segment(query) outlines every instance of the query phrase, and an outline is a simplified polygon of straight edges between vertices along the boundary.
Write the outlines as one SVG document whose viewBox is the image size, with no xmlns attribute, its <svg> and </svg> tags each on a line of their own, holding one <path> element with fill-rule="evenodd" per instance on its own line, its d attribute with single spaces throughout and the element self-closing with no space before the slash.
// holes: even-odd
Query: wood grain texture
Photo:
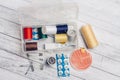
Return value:
<svg viewBox="0 0 120 80">
<path fill-rule="evenodd" d="M 71 70 L 71 77 L 69 78 L 65 78 L 62 80 L 120 80 L 120 50 L 120 40 L 119 42 L 120 36 L 120 22 L 119 24 L 120 18 L 120 1 L 118 0 L 110 0 L 112 1 L 107 0 L 103 0 L 99 1 L 100 0 L 78 0 L 72 0 L 70 1 L 66 0 L 63 2 L 71 3 L 75 2 L 78 4 L 79 8 L 79 14 L 77 22 L 78 26 L 78 28 L 80 28 L 82 24 L 89 23 L 91 24 L 97 38 L 99 42 L 99 46 L 94 49 L 88 49 L 91 53 L 93 58 L 93 62 L 91 67 L 88 69 L 84 71 L 76 71 L 72 69 Z M 16 10 L 18 8 L 22 6 L 27 5 L 32 2 L 30 1 L 32 0 L 11 0 L 11 4 L 9 0 L 4 1 L 0 0 L 0 66 L 1 70 L 0 71 L 0 75 L 3 76 L 7 74 L 14 74 L 11 76 L 21 75 L 17 78 L 23 80 L 57 80 L 61 79 L 56 76 L 56 69 L 47 67 L 43 72 L 29 72 L 27 76 L 24 75 L 25 72 L 27 68 L 5 67 L 6 66 L 12 66 L 8 63 L 12 63 L 12 65 L 16 65 L 29 64 L 27 59 L 25 59 L 19 56 L 17 56 L 21 54 L 21 47 L 20 28 L 20 24 L 18 20 L 18 16 Z M 86 47 L 80 33 L 79 34 L 79 46 L 82 47 Z M 2 76 L 1 80 L 6 80 L 6 78 Z M 1 74 L 4 70 L 9 71 L 2 74 Z M 12 79 L 16 80 L 16 77 Z"/>
</svg>

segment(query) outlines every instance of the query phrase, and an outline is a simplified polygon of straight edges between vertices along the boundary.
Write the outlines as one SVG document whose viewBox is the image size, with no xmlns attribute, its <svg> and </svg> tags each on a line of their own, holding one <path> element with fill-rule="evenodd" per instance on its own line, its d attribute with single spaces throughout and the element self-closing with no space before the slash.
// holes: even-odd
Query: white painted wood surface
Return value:
<svg viewBox="0 0 120 80">
<path fill-rule="evenodd" d="M 91 67 L 88 69 L 84 71 L 76 71 L 71 69 L 71 77 L 69 78 L 64 78 L 61 80 L 120 80 L 120 40 L 120 12 L 120 1 L 118 0 L 69 0 L 65 0 L 62 2 L 71 3 L 76 3 L 79 7 L 79 15 L 77 23 L 79 29 L 81 25 L 85 23 L 90 23 L 93 27 L 93 29 L 97 38 L 99 42 L 99 46 L 94 49 L 88 49 L 91 53 L 93 58 L 93 62 Z M 18 65 L 27 65 L 29 64 L 28 60 L 23 57 L 20 57 L 21 51 L 21 47 L 20 28 L 20 23 L 18 22 L 18 18 L 16 10 L 18 8 L 25 5 L 28 5 L 33 0 L 0 0 L 0 80 L 57 80 L 61 79 L 56 76 L 56 70 L 53 68 L 47 68 L 43 71 L 37 72 L 29 72 L 28 75 L 24 75 L 24 74 L 27 69 L 27 67 L 20 68 Z M 82 39 L 80 33 L 79 36 L 79 46 L 81 47 L 85 47 L 85 45 Z"/>
</svg>

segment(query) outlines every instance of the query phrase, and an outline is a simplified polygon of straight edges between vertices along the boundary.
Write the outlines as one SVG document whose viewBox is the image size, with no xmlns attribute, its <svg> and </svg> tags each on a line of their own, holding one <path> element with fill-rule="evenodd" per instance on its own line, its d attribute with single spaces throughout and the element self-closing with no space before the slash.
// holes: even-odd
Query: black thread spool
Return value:
<svg viewBox="0 0 120 80">
<path fill-rule="evenodd" d="M 56 60 L 54 57 L 49 57 L 46 62 L 47 62 L 48 65 L 52 65 L 55 64 Z"/>
</svg>

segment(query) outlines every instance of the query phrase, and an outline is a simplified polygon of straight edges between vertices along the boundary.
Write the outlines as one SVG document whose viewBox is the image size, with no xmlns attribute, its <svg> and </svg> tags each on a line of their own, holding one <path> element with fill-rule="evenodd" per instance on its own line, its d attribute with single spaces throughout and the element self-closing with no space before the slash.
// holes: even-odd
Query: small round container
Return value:
<svg viewBox="0 0 120 80">
<path fill-rule="evenodd" d="M 55 64 L 56 61 L 54 57 L 49 57 L 47 60 L 47 64 L 51 65 Z"/>
<path fill-rule="evenodd" d="M 73 68 L 77 70 L 84 70 L 88 68 L 88 66 L 89 68 L 92 62 L 92 58 L 89 52 L 83 48 L 80 49 L 78 49 L 74 51 L 73 52 L 70 57 L 70 63 Z"/>
</svg>

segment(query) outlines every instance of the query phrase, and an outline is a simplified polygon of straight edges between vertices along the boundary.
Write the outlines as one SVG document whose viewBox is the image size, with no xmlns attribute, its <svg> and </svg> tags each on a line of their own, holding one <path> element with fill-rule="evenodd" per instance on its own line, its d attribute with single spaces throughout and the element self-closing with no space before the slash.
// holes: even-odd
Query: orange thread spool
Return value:
<svg viewBox="0 0 120 80">
<path fill-rule="evenodd" d="M 89 52 L 87 51 L 83 48 L 76 50 L 71 54 L 70 59 L 70 63 L 73 68 L 77 70 L 84 70 L 88 68 L 91 64 L 92 62 L 92 58 Z"/>
</svg>

